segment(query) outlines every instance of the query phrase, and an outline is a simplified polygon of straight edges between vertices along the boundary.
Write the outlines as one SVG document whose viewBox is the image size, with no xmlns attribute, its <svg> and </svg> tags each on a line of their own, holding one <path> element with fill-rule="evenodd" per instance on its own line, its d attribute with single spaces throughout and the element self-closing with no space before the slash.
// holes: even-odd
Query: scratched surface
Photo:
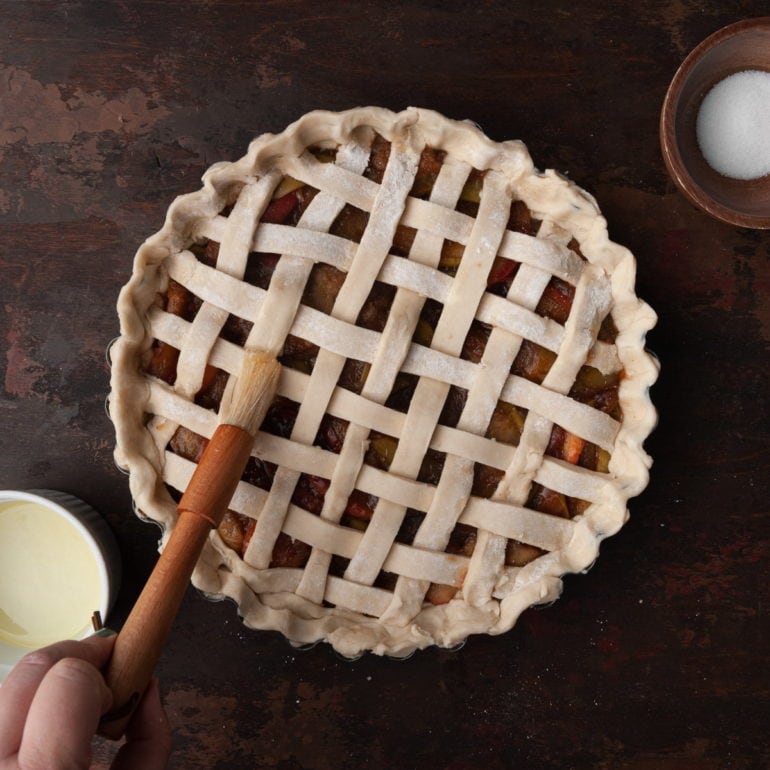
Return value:
<svg viewBox="0 0 770 770">
<path fill-rule="evenodd" d="M 684 56 L 698 41 L 725 24 L 763 12 L 763 3 L 702 1 L 590 3 L 302 3 L 20 2 L 1 0 L 0 19 L 0 488 L 54 487 L 74 492 L 100 509 L 119 537 L 126 575 L 111 624 L 119 628 L 154 560 L 158 530 L 133 517 L 125 479 L 112 463 L 113 432 L 103 409 L 109 378 L 104 349 L 117 332 L 115 301 L 139 243 L 159 227 L 173 197 L 195 189 L 210 162 L 239 158 L 254 135 L 279 129 L 309 109 L 379 104 L 398 110 L 412 103 L 478 122 L 493 139 L 525 139 L 538 165 L 563 170 L 599 199 L 613 238 L 633 249 L 639 262 L 638 293 L 657 310 L 661 321 L 648 340 L 664 365 L 653 393 L 661 423 L 647 445 L 655 460 L 650 487 L 631 504 L 631 521 L 607 543 L 590 574 L 567 578 L 563 598 L 552 608 L 527 612 L 513 631 L 501 637 L 474 637 L 458 652 L 427 650 L 402 663 L 368 656 L 355 663 L 341 661 L 324 645 L 296 653 L 278 635 L 245 630 L 230 603 L 211 604 L 190 589 L 158 671 L 175 735 L 174 768 L 552 768 L 714 769 L 769 767 L 768 562 L 770 556 L 768 350 L 770 335 L 770 233 L 737 229 L 708 219 L 682 199 L 664 173 L 657 137 L 658 114 L 667 84 Z M 111 747 L 99 744 L 96 765 L 107 767 Z"/>
</svg>

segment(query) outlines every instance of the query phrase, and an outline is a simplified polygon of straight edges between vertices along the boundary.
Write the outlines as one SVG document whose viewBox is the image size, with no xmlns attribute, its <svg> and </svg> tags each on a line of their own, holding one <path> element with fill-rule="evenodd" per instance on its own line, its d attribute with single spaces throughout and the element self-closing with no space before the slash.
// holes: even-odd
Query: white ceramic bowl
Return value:
<svg viewBox="0 0 770 770">
<path fill-rule="evenodd" d="M 121 568 L 120 554 L 114 536 L 103 518 L 82 500 L 60 491 L 42 489 L 28 491 L 0 490 L 0 683 L 20 658 L 29 651 L 64 638 L 79 639 L 93 633 L 91 618 L 96 609 L 105 621 L 119 589 Z"/>
</svg>

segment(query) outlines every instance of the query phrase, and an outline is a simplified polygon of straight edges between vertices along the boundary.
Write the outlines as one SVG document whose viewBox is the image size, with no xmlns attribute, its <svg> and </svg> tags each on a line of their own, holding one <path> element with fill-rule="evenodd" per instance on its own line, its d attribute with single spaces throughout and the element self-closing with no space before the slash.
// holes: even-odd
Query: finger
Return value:
<svg viewBox="0 0 770 770">
<path fill-rule="evenodd" d="M 171 735 L 169 723 L 161 702 L 157 679 L 152 678 L 129 723 L 126 732 L 126 742 L 121 748 L 112 765 L 112 770 L 134 770 L 139 767 L 145 770 L 162 770 L 166 768 L 171 751 Z"/>
<path fill-rule="evenodd" d="M 13 668 L 0 689 L 0 760 L 14 755 L 18 752 L 28 711 L 38 688 L 44 677 L 55 664 L 66 657 L 79 658 L 88 662 L 97 668 L 102 668 L 109 659 L 115 640 L 114 636 L 94 636 L 81 641 L 63 641 L 29 653 Z"/>
<path fill-rule="evenodd" d="M 91 759 L 91 744 L 100 716 L 111 706 L 112 696 L 100 672 L 89 662 L 80 658 L 68 657 L 57 662 L 47 673 L 40 684 L 30 706 L 18 754 L 19 767 L 88 767 Z"/>
</svg>

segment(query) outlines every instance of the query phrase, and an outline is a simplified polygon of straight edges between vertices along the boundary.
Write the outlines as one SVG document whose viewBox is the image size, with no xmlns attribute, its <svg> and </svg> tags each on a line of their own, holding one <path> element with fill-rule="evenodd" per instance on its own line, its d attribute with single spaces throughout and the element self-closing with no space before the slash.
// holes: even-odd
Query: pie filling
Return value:
<svg viewBox="0 0 770 770">
<path fill-rule="evenodd" d="M 608 372 L 584 363 L 567 397 L 603 413 L 619 424 L 623 419 L 618 388 L 625 372 L 618 366 Z M 553 460 L 607 475 L 611 453 L 606 449 L 562 427 L 555 418 L 544 454 Z M 281 179 L 259 222 L 294 228 L 319 190 L 287 175 Z M 302 305 L 329 315 L 345 280 L 346 272 L 320 260 L 312 267 L 301 300 Z M 553 489 L 532 479 L 523 507 L 553 517 L 572 520 L 584 514 L 591 502 Z M 482 435 L 503 445 L 518 446 L 529 410 L 500 398 Z M 543 383 L 558 354 L 525 338 L 521 341 L 509 374 L 537 385 Z M 549 279 L 533 312 L 562 326 L 568 322 L 575 297 L 575 285 L 555 276 Z M 376 279 L 354 322 L 359 327 L 381 333 L 386 327 L 397 287 Z M 157 300 L 158 308 L 191 324 L 204 300 L 171 277 Z M 229 509 L 217 531 L 224 544 L 244 560 L 258 519 Z M 331 479 L 301 471 L 291 496 L 292 504 L 314 515 L 321 515 Z M 144 373 L 173 387 L 176 382 L 180 350 L 156 338 L 144 362 Z M 377 508 L 379 497 L 354 487 L 337 522 L 343 527 L 365 533 Z M 445 152 L 426 146 L 421 152 L 410 197 L 428 201 L 445 159 Z M 320 348 L 301 336 L 287 335 L 279 359 L 283 367 L 308 375 L 312 374 Z M 281 531 L 275 541 L 268 568 L 304 568 L 311 556 L 312 546 Z M 273 399 L 260 432 L 289 440 L 301 404 L 281 395 Z M 399 438 L 371 429 L 368 433 L 364 465 L 388 472 L 398 449 Z M 328 233 L 359 244 L 369 221 L 369 213 L 347 202 L 336 217 Z M 242 281 L 268 291 L 280 258 L 278 254 L 251 251 Z M 430 297 L 424 300 L 412 337 L 412 345 L 430 348 L 445 305 Z M 324 414 L 312 445 L 340 455 L 350 422 L 331 413 Z M 507 297 L 521 264 L 511 259 L 497 255 L 488 271 L 486 292 L 501 298 Z M 204 408 L 217 411 L 229 374 L 208 363 L 194 402 Z M 194 464 L 199 461 L 208 439 L 182 425 L 173 432 L 166 450 Z M 481 366 L 493 326 L 479 319 L 472 321 L 458 357 Z M 419 376 L 402 371 L 395 378 L 383 406 L 406 415 L 418 384 Z M 506 470 L 476 461 L 473 467 L 472 497 L 494 499 Z M 453 429 L 461 422 L 469 391 L 453 383 L 447 389 L 438 424 Z M 456 206 L 457 211 L 475 219 L 487 172 L 471 169 Z M 355 394 L 362 394 L 372 365 L 350 357 L 343 365 L 336 385 Z M 470 558 L 477 544 L 477 528 L 467 523 L 455 523 L 444 552 Z M 547 553 L 542 547 L 508 537 L 503 560 L 508 567 L 523 567 Z M 536 237 L 542 225 L 521 200 L 512 200 L 506 230 Z M 253 455 L 242 477 L 250 486 L 270 491 L 278 465 Z M 376 134 L 363 176 L 381 185 L 392 144 Z M 415 480 L 422 484 L 439 485 L 447 454 L 428 445 Z M 437 270 L 454 278 L 465 256 L 465 247 L 460 242 L 444 239 Z M 394 541 L 411 547 L 427 512 L 408 506 Z M 252 329 L 252 322 L 231 313 L 222 327 L 220 338 L 243 347 Z M 408 258 L 417 230 L 399 223 L 389 252 L 393 257 Z M 430 583 L 424 602 L 435 605 L 447 604 L 463 588 L 461 584 Z M 189 248 L 200 263 L 216 268 L 220 244 L 212 239 L 201 239 Z M 596 338 L 612 347 L 618 333 L 610 312 L 601 321 Z M 373 586 L 393 591 L 398 575 L 381 568 Z M 333 554 L 328 574 L 344 577 L 350 560 Z M 335 162 L 336 149 L 317 148 L 310 151 L 317 163 Z M 574 238 L 565 244 L 581 261 L 586 262 Z M 227 218 L 229 211 L 226 207 L 219 215 Z"/>
</svg>

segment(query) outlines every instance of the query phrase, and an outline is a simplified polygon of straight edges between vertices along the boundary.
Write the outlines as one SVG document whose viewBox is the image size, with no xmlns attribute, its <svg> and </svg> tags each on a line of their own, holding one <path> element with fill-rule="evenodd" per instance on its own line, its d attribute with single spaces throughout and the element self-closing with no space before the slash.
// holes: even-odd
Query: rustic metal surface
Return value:
<svg viewBox="0 0 770 770">
<path fill-rule="evenodd" d="M 621 768 L 761 768 L 769 766 L 768 583 L 770 499 L 768 394 L 770 322 L 770 233 L 737 229 L 709 219 L 680 197 L 665 174 L 658 146 L 657 121 L 666 86 L 689 49 L 722 25 L 765 12 L 760 2 L 476 3 L 283 3 L 21 2 L 2 0 L 0 15 L 0 488 L 54 487 L 73 492 L 100 509 L 117 534 L 125 561 L 125 580 L 111 624 L 119 627 L 154 560 L 158 530 L 133 517 L 125 479 L 112 464 L 113 433 L 102 406 L 109 387 L 105 348 L 117 331 L 115 302 L 138 243 L 158 228 L 174 195 L 197 189 L 202 171 L 213 161 L 240 157 L 253 135 L 278 130 L 312 107 L 337 109 L 371 103 L 399 109 L 412 103 L 478 122 L 494 139 L 523 138 L 539 166 L 558 168 L 595 194 L 609 221 L 611 236 L 636 252 L 639 292 L 661 316 L 649 342 L 664 364 L 654 395 L 661 424 L 647 444 L 656 461 L 649 489 L 631 504 L 631 522 L 606 544 L 589 575 L 567 578 L 564 596 L 553 608 L 527 612 L 513 631 L 501 637 L 473 637 L 461 651 L 426 650 L 404 663 L 369 656 L 355 663 L 340 660 L 324 645 L 299 653 L 276 635 L 245 630 L 230 603 L 210 604 L 190 589 L 158 671 L 175 735 L 174 768 Z M 100 745 L 98 766 L 106 766 L 110 747 Z"/>
</svg>

